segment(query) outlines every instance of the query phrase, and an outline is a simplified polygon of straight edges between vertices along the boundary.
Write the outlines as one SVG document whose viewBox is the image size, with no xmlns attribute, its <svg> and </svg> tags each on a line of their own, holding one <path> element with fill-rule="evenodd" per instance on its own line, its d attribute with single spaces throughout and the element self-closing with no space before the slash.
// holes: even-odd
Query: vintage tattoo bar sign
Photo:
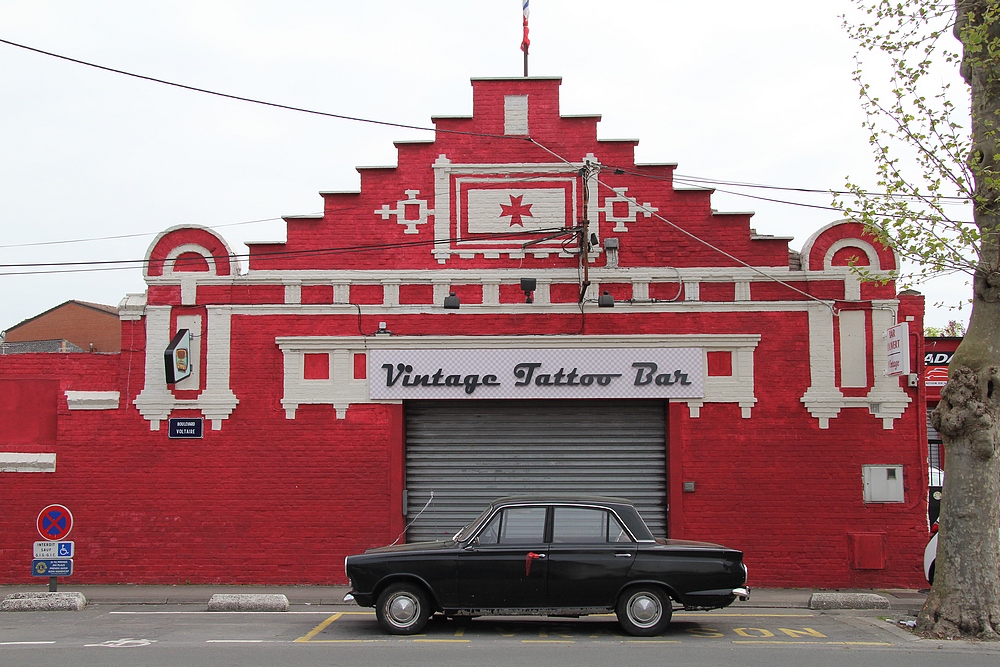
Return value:
<svg viewBox="0 0 1000 667">
<path fill-rule="evenodd" d="M 700 348 L 485 349 L 372 350 L 369 354 L 369 386 L 371 399 L 423 399 L 670 398 L 703 398 L 704 355 Z"/>
</svg>

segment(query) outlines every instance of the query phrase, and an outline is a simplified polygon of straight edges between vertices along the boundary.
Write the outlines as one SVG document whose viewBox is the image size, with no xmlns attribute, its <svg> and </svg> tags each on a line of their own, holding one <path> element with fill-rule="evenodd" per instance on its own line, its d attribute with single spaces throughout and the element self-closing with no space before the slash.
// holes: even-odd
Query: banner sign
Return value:
<svg viewBox="0 0 1000 667">
<path fill-rule="evenodd" d="M 487 349 L 374 350 L 369 353 L 369 387 L 371 399 L 472 399 L 699 398 L 703 397 L 704 354 L 701 348 L 653 348 Z"/>
<path fill-rule="evenodd" d="M 887 347 L 887 366 L 886 375 L 892 376 L 910 374 L 910 365 L 908 323 L 904 322 L 889 328 L 886 333 Z"/>
</svg>

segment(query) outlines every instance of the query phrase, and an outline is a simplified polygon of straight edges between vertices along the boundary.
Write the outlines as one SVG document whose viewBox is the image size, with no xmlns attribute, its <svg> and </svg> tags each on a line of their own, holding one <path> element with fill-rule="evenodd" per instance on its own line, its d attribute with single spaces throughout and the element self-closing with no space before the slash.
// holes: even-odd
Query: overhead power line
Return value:
<svg viewBox="0 0 1000 667">
<path fill-rule="evenodd" d="M 369 124 L 415 130 L 487 137 L 491 138 L 525 140 L 524 136 L 503 135 L 444 129 L 400 123 L 327 112 L 251 98 L 217 91 L 140 74 L 94 63 L 48 51 L 0 38 L 0 42 L 20 49 L 104 71 L 186 90 L 238 101 L 314 115 Z"/>
</svg>

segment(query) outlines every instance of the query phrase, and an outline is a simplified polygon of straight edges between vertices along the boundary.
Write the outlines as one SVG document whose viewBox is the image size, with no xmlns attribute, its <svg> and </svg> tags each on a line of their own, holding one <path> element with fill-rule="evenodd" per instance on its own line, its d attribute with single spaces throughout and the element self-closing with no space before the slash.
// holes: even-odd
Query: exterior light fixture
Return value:
<svg viewBox="0 0 1000 667">
<path fill-rule="evenodd" d="M 605 307 L 609 308 L 614 307 L 615 303 L 614 299 L 607 290 L 598 298 L 598 307 Z"/>
<path fill-rule="evenodd" d="M 520 287 L 525 295 L 525 303 L 529 304 L 533 303 L 533 292 L 536 290 L 537 282 L 535 278 L 520 278 Z"/>
<path fill-rule="evenodd" d="M 453 291 L 444 299 L 443 306 L 446 309 L 460 309 L 460 300 Z"/>
<path fill-rule="evenodd" d="M 379 322 L 379 327 L 374 333 L 375 336 L 391 336 L 392 332 L 387 329 L 387 322 Z"/>
</svg>

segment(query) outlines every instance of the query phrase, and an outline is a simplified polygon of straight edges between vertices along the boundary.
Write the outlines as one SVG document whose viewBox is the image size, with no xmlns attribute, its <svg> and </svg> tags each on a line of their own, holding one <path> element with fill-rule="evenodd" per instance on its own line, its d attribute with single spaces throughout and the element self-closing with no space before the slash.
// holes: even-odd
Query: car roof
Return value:
<svg viewBox="0 0 1000 667">
<path fill-rule="evenodd" d="M 625 506 L 634 506 L 633 502 L 627 499 L 615 497 L 595 495 L 561 494 L 533 494 L 529 495 L 506 496 L 496 499 L 491 504 L 495 507 L 513 504 L 535 503 L 542 504 L 573 504 L 577 503 L 586 504 Z"/>
</svg>

